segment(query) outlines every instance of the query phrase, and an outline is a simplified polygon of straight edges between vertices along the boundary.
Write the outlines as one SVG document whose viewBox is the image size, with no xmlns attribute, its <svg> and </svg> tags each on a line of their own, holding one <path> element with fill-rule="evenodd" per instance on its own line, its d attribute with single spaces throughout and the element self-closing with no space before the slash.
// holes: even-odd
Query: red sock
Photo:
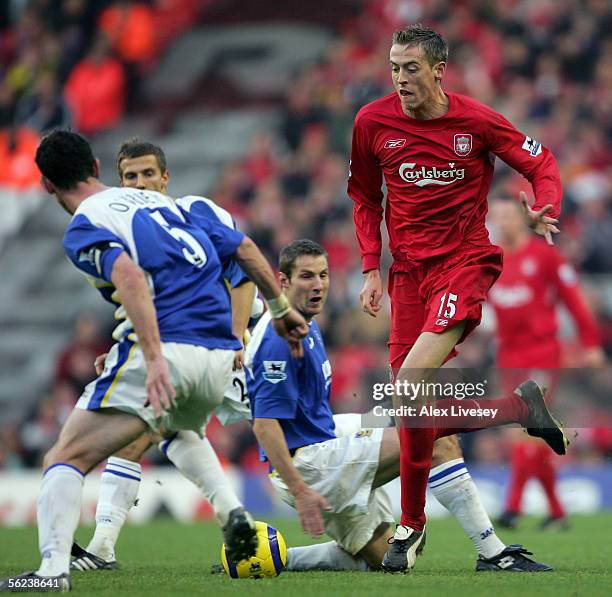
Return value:
<svg viewBox="0 0 612 597">
<path fill-rule="evenodd" d="M 550 515 L 555 518 L 561 517 L 565 516 L 565 511 L 559 500 L 556 489 L 556 469 L 549 450 L 546 446 L 538 445 L 535 457 L 537 460 L 535 475 L 541 483 L 547 497 L 549 505 Z"/>
<path fill-rule="evenodd" d="M 422 531 L 425 524 L 425 496 L 431 463 L 435 430 L 431 429 L 400 427 L 400 466 L 401 506 L 402 512 L 401 523 L 417 531 Z"/>
<path fill-rule="evenodd" d="M 449 413 L 453 407 L 457 413 L 461 409 L 479 408 L 484 409 L 497 409 L 496 417 L 476 417 L 472 415 L 451 416 L 451 415 L 435 416 L 435 426 L 436 430 L 435 439 L 453 434 L 472 432 L 480 429 L 499 426 L 512 423 L 519 423 L 524 424 L 528 421 L 529 411 L 525 402 L 514 393 L 507 397 L 499 399 L 485 399 L 481 400 L 467 399 L 462 400 L 452 399 L 446 399 L 438 401 L 437 405 L 441 408 L 449 409 Z"/>
<path fill-rule="evenodd" d="M 509 490 L 506 502 L 505 510 L 519 515 L 521 511 L 521 503 L 523 491 L 526 484 L 533 472 L 533 468 L 529 458 L 526 442 L 519 442 L 514 445 L 512 449 Z"/>
</svg>

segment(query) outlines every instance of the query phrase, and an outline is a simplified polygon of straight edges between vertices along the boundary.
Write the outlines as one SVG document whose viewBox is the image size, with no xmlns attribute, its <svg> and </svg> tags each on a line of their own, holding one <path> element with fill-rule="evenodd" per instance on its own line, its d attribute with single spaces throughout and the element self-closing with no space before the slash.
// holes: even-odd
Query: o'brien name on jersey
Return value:
<svg viewBox="0 0 612 597">
<path fill-rule="evenodd" d="M 455 168 L 455 162 L 448 162 L 449 169 L 439 169 L 435 166 L 429 168 L 426 166 L 418 166 L 416 163 L 409 162 L 402 163 L 399 169 L 399 175 L 404 181 L 415 184 L 416 186 L 421 187 L 428 185 L 448 185 L 465 178 L 465 168 Z"/>
</svg>

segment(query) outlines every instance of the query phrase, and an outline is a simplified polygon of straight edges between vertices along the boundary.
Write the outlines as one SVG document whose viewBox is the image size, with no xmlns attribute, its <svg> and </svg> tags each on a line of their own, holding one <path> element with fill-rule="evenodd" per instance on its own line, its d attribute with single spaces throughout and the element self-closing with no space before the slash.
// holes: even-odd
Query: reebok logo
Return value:
<svg viewBox="0 0 612 597">
<path fill-rule="evenodd" d="M 465 168 L 455 168 L 455 162 L 448 162 L 450 169 L 440 169 L 435 166 L 429 168 L 425 166 L 419 166 L 415 163 L 402 163 L 399 169 L 399 174 L 402 179 L 408 183 L 412 183 L 419 187 L 423 187 L 427 185 L 448 185 L 465 178 Z"/>
<path fill-rule="evenodd" d="M 400 148 L 405 146 L 407 139 L 390 139 L 385 142 L 384 148 L 387 149 Z"/>
</svg>

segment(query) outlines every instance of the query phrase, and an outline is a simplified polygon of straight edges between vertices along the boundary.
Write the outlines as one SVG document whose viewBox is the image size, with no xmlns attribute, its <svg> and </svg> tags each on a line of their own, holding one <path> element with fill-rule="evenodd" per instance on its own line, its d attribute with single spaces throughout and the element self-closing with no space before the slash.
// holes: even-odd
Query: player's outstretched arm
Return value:
<svg viewBox="0 0 612 597">
<path fill-rule="evenodd" d="M 112 265 L 111 280 L 117 291 L 120 299 L 133 326 L 147 366 L 146 386 L 148 401 L 153 407 L 156 416 L 160 417 L 164 410 L 169 409 L 176 395 L 175 389 L 172 385 L 168 364 L 162 354 L 156 310 L 143 272 L 126 253 L 122 252 Z"/>
<path fill-rule="evenodd" d="M 519 196 L 528 226 L 538 234 L 544 236 L 548 245 L 553 245 L 552 235 L 560 232 L 556 226 L 558 219 L 547 216 L 546 214 L 553 210 L 553 204 L 548 204 L 537 211 L 532 210 L 528 202 L 527 195 L 521 191 Z"/>
<path fill-rule="evenodd" d="M 263 418 L 254 418 L 253 430 L 258 441 L 272 465 L 286 484 L 294 499 L 296 508 L 304 531 L 315 538 L 321 536 L 325 530 L 321 510 L 332 510 L 326 499 L 307 485 L 294 465 L 289 452 L 282 429 L 277 419 Z"/>
<path fill-rule="evenodd" d="M 294 357 L 302 356 L 303 352 L 301 340 L 308 332 L 308 327 L 303 317 L 291 307 L 286 297 L 282 292 L 274 274 L 266 259 L 252 240 L 245 236 L 235 253 L 235 259 L 261 292 L 266 300 L 272 317 L 275 331 L 288 342 Z"/>
</svg>

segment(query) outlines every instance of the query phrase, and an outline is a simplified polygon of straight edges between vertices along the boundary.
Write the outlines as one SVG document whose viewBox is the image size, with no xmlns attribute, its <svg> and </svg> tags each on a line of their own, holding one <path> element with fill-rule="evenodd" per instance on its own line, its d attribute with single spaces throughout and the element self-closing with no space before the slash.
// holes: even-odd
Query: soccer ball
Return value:
<svg viewBox="0 0 612 597">
<path fill-rule="evenodd" d="M 286 543 L 282 535 L 278 530 L 264 522 L 255 521 L 258 543 L 258 547 L 255 555 L 251 558 L 234 563 L 228 557 L 225 544 L 221 546 L 221 559 L 224 570 L 230 578 L 254 578 L 275 577 L 279 575 L 286 565 L 287 555 Z"/>
</svg>

